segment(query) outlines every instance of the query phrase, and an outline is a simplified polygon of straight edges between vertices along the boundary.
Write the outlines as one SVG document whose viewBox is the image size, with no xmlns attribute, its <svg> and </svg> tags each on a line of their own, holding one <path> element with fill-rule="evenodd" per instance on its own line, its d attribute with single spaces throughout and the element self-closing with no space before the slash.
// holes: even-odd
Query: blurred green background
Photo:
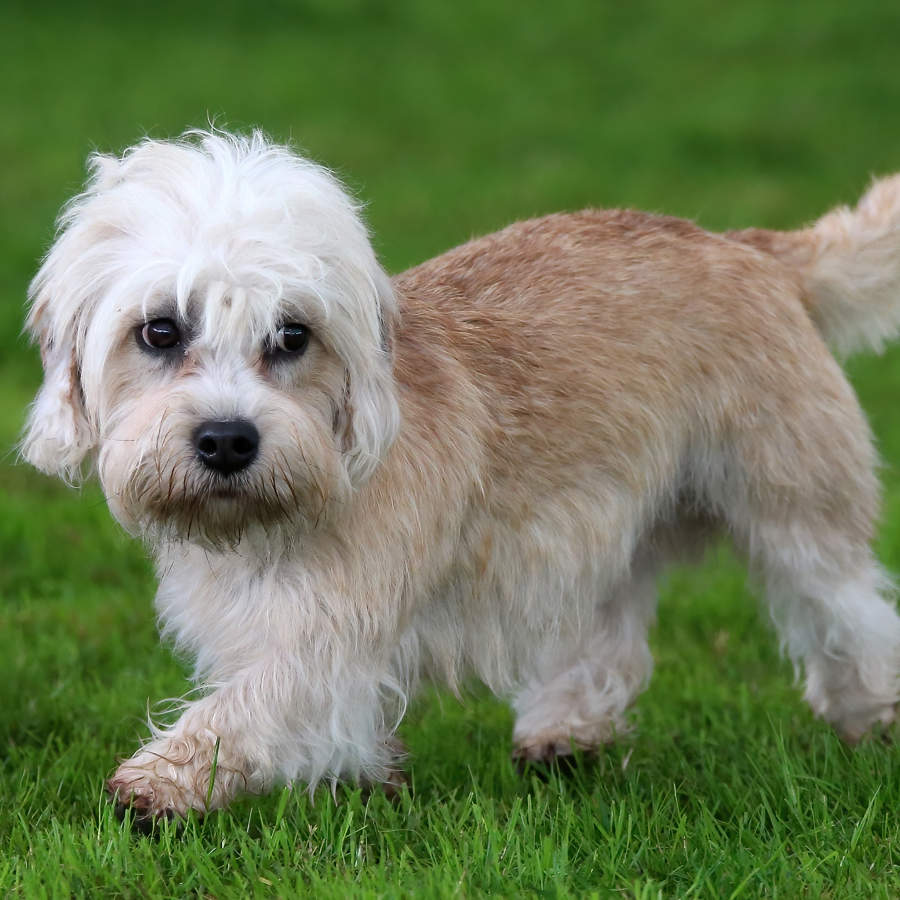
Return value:
<svg viewBox="0 0 900 900">
<path fill-rule="evenodd" d="M 153 582 L 141 548 L 119 534 L 94 486 L 74 492 L 17 464 L 12 447 L 40 377 L 37 356 L 20 335 L 26 286 L 50 240 L 58 207 L 80 187 L 89 151 L 120 151 L 143 136 L 166 137 L 211 121 L 236 130 L 259 126 L 333 168 L 365 202 L 378 253 L 395 272 L 458 243 L 526 216 L 587 206 L 632 206 L 693 218 L 710 229 L 799 226 L 838 202 L 853 202 L 872 176 L 900 169 L 900 5 L 879 0 L 721 3 L 703 0 L 673 2 L 336 0 L 137 4 L 5 1 L 0 7 L 0 791 L 0 891 L 31 892 L 55 883 L 62 893 L 123 888 L 138 894 L 190 883 L 190 852 L 169 848 L 162 864 L 150 849 L 136 862 L 101 803 L 102 778 L 142 734 L 145 704 L 185 690 L 184 667 L 156 640 L 151 602 Z M 397 890 L 545 890 L 561 896 L 596 888 L 711 893 L 808 890 L 892 892 L 897 886 L 891 849 L 895 751 L 878 746 L 847 755 L 803 707 L 732 558 L 721 551 L 697 573 L 678 573 L 666 582 L 655 643 L 659 672 L 641 707 L 635 782 L 598 781 L 565 800 L 582 823 L 623 801 L 648 820 L 621 839 L 649 849 L 598 863 L 609 837 L 587 838 L 563 860 L 559 833 L 532 820 L 518 835 L 521 858 L 539 860 L 536 869 L 490 876 L 440 850 L 421 823 L 419 845 L 404 831 L 411 859 Z M 481 789 L 496 820 L 510 823 L 522 790 L 540 803 L 563 785 L 519 787 L 506 770 L 509 718 L 503 707 L 479 695 L 466 710 L 431 695 L 415 708 L 405 735 L 416 754 L 417 803 L 467 803 Z M 900 390 L 900 352 L 849 366 L 885 459 L 886 500 L 880 554 L 896 571 L 900 566 L 900 430 L 894 413 Z M 653 790 L 687 784 L 697 821 L 728 796 L 717 853 L 741 860 L 725 871 L 681 848 L 678 806 L 663 806 L 675 832 L 653 826 Z M 802 786 L 788 833 L 760 821 L 746 832 L 736 825 L 792 794 L 779 780 L 789 770 Z M 233 862 L 201 833 L 198 846 L 218 863 L 198 889 L 235 890 Z M 320 893 L 343 890 L 324 873 L 352 871 L 352 863 L 324 849 L 317 861 Z M 297 802 L 294 826 L 328 832 L 331 813 Z M 815 764 L 803 771 L 810 741 L 830 767 L 828 787 Z M 820 793 L 832 803 L 827 821 L 811 814 Z M 254 890 L 290 883 L 268 869 Z M 89 855 L 106 841 L 119 848 L 101 860 Z M 275 815 L 273 802 L 258 804 L 263 823 Z M 129 868 L 143 872 L 143 887 L 127 880 Z M 706 770 L 707 753 L 721 762 Z"/>
</svg>

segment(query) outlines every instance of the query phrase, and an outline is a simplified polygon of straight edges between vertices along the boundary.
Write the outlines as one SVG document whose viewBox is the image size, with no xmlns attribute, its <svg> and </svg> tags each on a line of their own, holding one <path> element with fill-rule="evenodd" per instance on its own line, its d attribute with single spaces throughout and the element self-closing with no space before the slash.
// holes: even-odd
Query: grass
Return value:
<svg viewBox="0 0 900 900">
<path fill-rule="evenodd" d="M 658 670 L 636 713 L 637 733 L 567 777 L 517 774 L 509 760 L 511 720 L 506 707 L 474 688 L 464 705 L 436 691 L 419 698 L 401 729 L 412 751 L 412 790 L 397 805 L 344 788 L 336 796 L 285 790 L 144 839 L 117 823 L 103 797 L 102 780 L 142 735 L 147 703 L 185 691 L 185 665 L 157 643 L 152 610 L 153 578 L 140 548 L 119 534 L 94 486 L 75 493 L 16 464 L 8 451 L 0 471 L 0 896 L 531 896 L 888 897 L 900 894 L 899 749 L 877 740 L 850 751 L 806 711 L 734 559 L 720 548 L 699 569 L 673 572 L 664 581 L 654 645 Z M 709 0 L 539 3 L 508 0 L 455 4 L 409 0 L 264 0 L 253 5 L 224 0 L 213 9 L 166 0 L 129 11 L 121 3 L 9 3 L 0 14 L 0 448 L 11 448 L 40 376 L 36 356 L 19 337 L 24 292 L 60 204 L 79 185 L 89 149 L 122 149 L 142 134 L 171 135 L 216 115 L 236 127 L 258 124 L 338 169 L 366 200 L 380 253 L 393 271 L 524 215 L 588 205 L 633 205 L 696 218 L 711 228 L 794 225 L 858 194 L 872 173 L 900 170 L 900 11 L 877 0 L 723 4 Z M 885 512 L 878 553 L 900 572 L 900 421 L 900 352 L 851 361 L 850 373 L 870 417 L 885 463 Z"/>
</svg>

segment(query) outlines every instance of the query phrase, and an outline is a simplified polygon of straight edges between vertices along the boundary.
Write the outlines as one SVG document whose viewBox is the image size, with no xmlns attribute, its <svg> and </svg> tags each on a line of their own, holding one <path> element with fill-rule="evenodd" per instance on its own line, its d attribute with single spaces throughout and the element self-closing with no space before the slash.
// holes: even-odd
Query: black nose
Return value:
<svg viewBox="0 0 900 900">
<path fill-rule="evenodd" d="M 252 463 L 257 456 L 259 444 L 259 433 L 253 424 L 245 420 L 233 420 L 231 421 L 204 421 L 194 432 L 194 445 L 198 457 L 204 465 L 222 474 L 227 475 L 240 471 Z"/>
</svg>

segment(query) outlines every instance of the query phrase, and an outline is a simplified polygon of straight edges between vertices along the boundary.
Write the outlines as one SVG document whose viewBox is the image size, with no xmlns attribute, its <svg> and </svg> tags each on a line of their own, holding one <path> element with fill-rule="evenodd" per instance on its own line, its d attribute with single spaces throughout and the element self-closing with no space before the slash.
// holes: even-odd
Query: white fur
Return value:
<svg viewBox="0 0 900 900">
<path fill-rule="evenodd" d="M 900 329 L 900 254 L 897 237 L 900 232 L 900 176 L 896 175 L 875 182 L 853 210 L 843 207 L 831 211 L 816 222 L 803 236 L 803 252 L 798 254 L 796 264 L 803 273 L 806 286 L 813 298 L 814 317 L 828 340 L 842 356 L 863 349 L 882 350 L 886 342 L 894 339 Z"/>
</svg>

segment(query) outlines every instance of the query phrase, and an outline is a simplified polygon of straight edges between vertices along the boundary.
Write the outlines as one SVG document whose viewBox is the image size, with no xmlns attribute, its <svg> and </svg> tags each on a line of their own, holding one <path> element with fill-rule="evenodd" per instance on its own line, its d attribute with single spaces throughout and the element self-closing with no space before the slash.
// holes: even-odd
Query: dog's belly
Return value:
<svg viewBox="0 0 900 900">
<path fill-rule="evenodd" d="M 655 611 L 654 598 L 647 609 L 647 590 L 667 563 L 695 560 L 722 531 L 713 517 L 698 513 L 694 502 L 664 503 L 651 510 L 616 492 L 582 490 L 578 496 L 570 495 L 545 504 L 528 520 L 509 521 L 481 514 L 463 534 L 455 563 L 429 596 L 415 599 L 411 629 L 421 650 L 424 674 L 454 684 L 472 674 L 500 695 L 511 692 L 530 671 L 555 637 L 563 644 L 586 643 L 605 630 L 616 631 L 624 607 L 642 605 L 635 613 L 652 617 Z"/>
</svg>

